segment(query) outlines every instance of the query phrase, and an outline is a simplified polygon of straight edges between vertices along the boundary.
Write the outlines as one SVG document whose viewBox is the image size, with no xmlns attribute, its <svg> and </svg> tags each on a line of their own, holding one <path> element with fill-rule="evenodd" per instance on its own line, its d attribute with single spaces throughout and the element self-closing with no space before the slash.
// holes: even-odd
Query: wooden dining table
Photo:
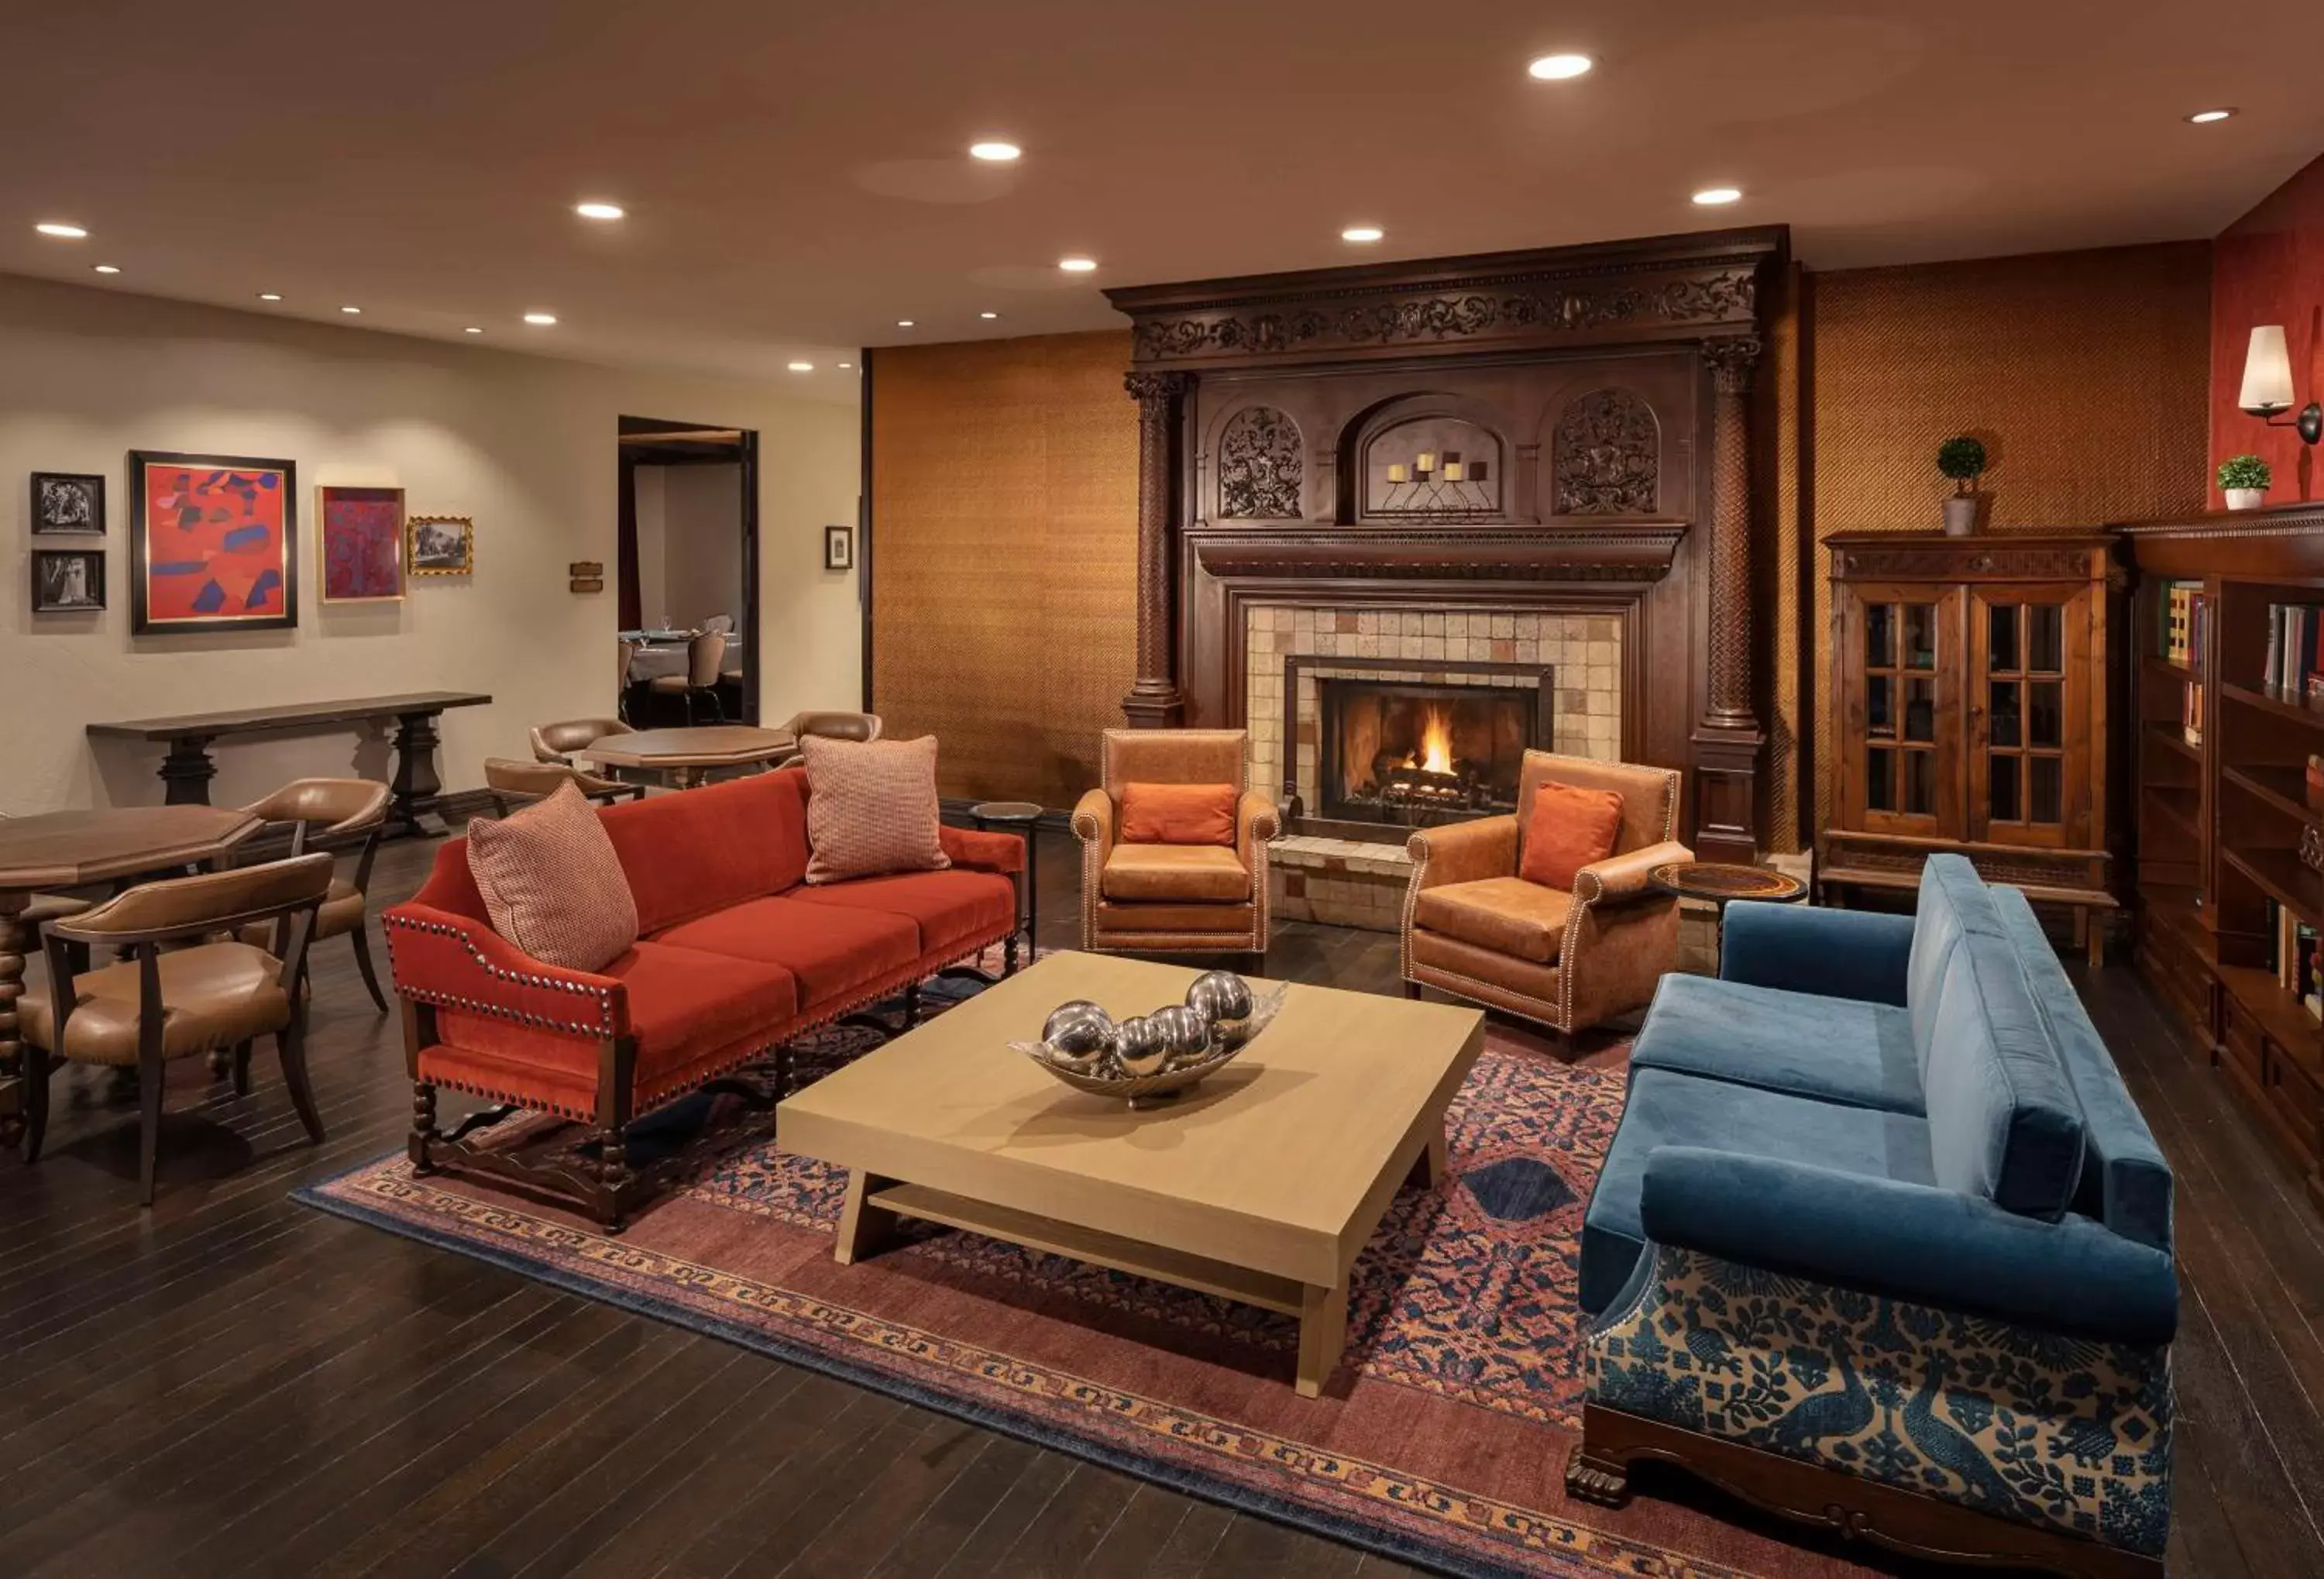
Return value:
<svg viewBox="0 0 2324 1579">
<path fill-rule="evenodd" d="M 37 948 L 37 938 L 22 919 L 37 890 L 71 888 L 218 860 L 262 826 L 261 819 L 240 808 L 183 805 L 61 811 L 0 820 L 0 1141 L 13 1142 L 22 1127 L 22 1044 L 17 1002 L 21 999 L 27 956 Z"/>
<path fill-rule="evenodd" d="M 731 725 L 664 728 L 604 736 L 571 754 L 594 761 L 603 767 L 659 775 L 678 789 L 688 789 L 703 781 L 707 773 L 720 768 L 763 765 L 792 753 L 798 743 L 791 730 Z"/>
</svg>

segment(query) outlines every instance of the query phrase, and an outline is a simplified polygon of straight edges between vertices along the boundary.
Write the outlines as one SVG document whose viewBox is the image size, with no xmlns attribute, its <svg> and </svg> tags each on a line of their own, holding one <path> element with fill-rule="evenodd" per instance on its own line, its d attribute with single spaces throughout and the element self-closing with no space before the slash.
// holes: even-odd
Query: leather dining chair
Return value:
<svg viewBox="0 0 2324 1579">
<path fill-rule="evenodd" d="M 333 887 L 333 858 L 318 852 L 257 865 L 143 883 L 45 929 L 49 984 L 26 993 L 18 1005 L 23 1040 L 23 1159 L 37 1162 L 45 1134 L 50 1071 L 58 1060 L 137 1069 L 139 1076 L 141 1203 L 152 1204 L 166 1063 L 232 1048 L 236 1091 L 247 1092 L 249 1044 L 258 1036 L 273 1035 L 290 1097 L 311 1141 L 325 1138 L 305 1067 L 303 1017 L 299 1011 L 306 956 L 317 913 Z M 98 970 L 80 971 L 72 958 L 72 945 L 118 948 L 129 956 Z M 253 926 L 269 933 L 266 947 L 239 939 Z"/>
<path fill-rule="evenodd" d="M 617 641 L 619 665 L 615 695 L 617 721 L 627 722 L 629 692 L 633 680 L 633 669 L 641 643 L 627 638 L 622 638 Z"/>
<path fill-rule="evenodd" d="M 530 726 L 529 742 L 536 762 L 573 766 L 573 754 L 606 737 L 633 733 L 630 725 L 620 718 L 588 717 L 554 722 Z"/>
<path fill-rule="evenodd" d="M 643 799 L 646 787 L 602 777 L 568 763 L 487 758 L 484 764 L 485 781 L 498 816 L 506 817 L 513 802 L 529 802 L 550 795 L 563 783 L 571 782 L 589 799 L 604 805 L 625 799 Z"/>
<path fill-rule="evenodd" d="M 882 721 L 878 715 L 858 712 L 809 710 L 798 712 L 783 726 L 798 741 L 810 736 L 866 743 L 881 738 Z M 780 769 L 804 764 L 804 755 L 794 753 L 776 765 Z"/>
<path fill-rule="evenodd" d="M 657 695 L 683 697 L 687 725 L 694 725 L 696 697 L 706 696 L 710 699 L 715 722 L 724 722 L 724 708 L 716 694 L 727 637 L 721 632 L 701 632 L 689 638 L 687 673 L 659 677 L 650 682 L 650 689 Z"/>
<path fill-rule="evenodd" d="M 296 780 L 245 808 L 266 823 L 291 825 L 290 854 L 303 855 L 315 837 L 343 839 L 364 836 L 351 878 L 334 877 L 315 923 L 313 941 L 347 936 L 362 981 L 381 1014 L 389 1010 L 371 957 L 368 941 L 367 888 L 383 830 L 391 787 L 370 780 L 315 778 Z M 263 925 L 244 928 L 243 941 L 263 946 Z"/>
</svg>

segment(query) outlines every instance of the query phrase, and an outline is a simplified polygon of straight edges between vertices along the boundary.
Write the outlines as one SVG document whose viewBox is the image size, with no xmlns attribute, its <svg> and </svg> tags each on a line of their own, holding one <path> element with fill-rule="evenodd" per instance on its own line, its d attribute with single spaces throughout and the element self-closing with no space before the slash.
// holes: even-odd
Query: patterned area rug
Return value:
<svg viewBox="0 0 2324 1579">
<path fill-rule="evenodd" d="M 1580 1417 L 1573 1296 L 1582 1211 L 1621 1111 L 1620 1048 L 1575 1067 L 1551 1057 L 1531 1038 L 1499 1026 L 1447 1116 L 1452 1177 L 1437 1190 L 1401 1190 L 1353 1271 L 1346 1359 L 1323 1399 L 1300 1399 L 1290 1384 L 1298 1344 L 1294 1318 L 932 1225 L 911 1229 L 902 1245 L 849 1269 L 829 1255 L 845 1176 L 756 1136 L 715 1155 L 618 1238 L 601 1235 L 582 1220 L 463 1181 L 415 1178 L 401 1156 L 385 1158 L 300 1195 L 310 1203 L 1175 1486 L 1413 1562 L 1459 1574 L 1825 1575 L 1860 1571 L 1676 1504 L 1642 1496 L 1616 1512 L 1566 1502 L 1562 1472 Z M 860 1056 L 877 1038 L 844 1028 L 795 1044 L 803 1081 Z"/>
</svg>

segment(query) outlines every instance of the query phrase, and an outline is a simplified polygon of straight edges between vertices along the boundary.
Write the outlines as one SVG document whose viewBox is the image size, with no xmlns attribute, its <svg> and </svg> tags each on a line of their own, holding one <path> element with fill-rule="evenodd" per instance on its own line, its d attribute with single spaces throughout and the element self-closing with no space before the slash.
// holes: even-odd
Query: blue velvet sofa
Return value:
<svg viewBox="0 0 2324 1579">
<path fill-rule="evenodd" d="M 1665 976 L 1632 1051 L 1628 1106 L 1586 1214 L 1580 1272 L 1585 1397 L 1583 1440 L 1567 1467 L 1572 1495 L 1615 1504 L 1639 1460 L 1673 1462 L 1759 1504 L 1920 1555 L 2015 1564 L 2080 1575 L 2159 1575 L 2169 1517 L 2172 1409 L 2168 1350 L 2177 1319 L 2170 1170 L 2023 895 L 1984 884 L 1962 857 L 1930 858 L 1913 917 L 1739 903 L 1727 910 L 1720 977 Z"/>
</svg>

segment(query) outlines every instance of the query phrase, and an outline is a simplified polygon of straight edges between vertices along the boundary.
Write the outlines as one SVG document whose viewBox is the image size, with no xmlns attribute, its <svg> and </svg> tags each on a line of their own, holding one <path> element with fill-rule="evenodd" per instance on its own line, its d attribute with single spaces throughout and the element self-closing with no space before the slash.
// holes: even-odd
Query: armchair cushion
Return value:
<svg viewBox="0 0 2324 1579">
<path fill-rule="evenodd" d="M 1101 891 L 1107 900 L 1132 901 L 1172 900 L 1234 901 L 1251 897 L 1252 878 L 1231 848 L 1213 844 L 1201 845 L 1133 843 L 1127 841 L 1115 845 L 1102 868 Z"/>
<path fill-rule="evenodd" d="M 617 854 L 595 810 L 576 788 L 567 783 L 540 802 L 501 820 L 476 819 L 468 827 L 469 865 L 496 932 L 530 956 L 549 964 L 594 972 L 623 953 L 639 937 L 639 913 Z"/>
<path fill-rule="evenodd" d="M 1233 845 L 1236 841 L 1239 786 L 1233 784 L 1130 782 L 1122 788 L 1119 836 L 1123 843 L 1167 845 Z"/>
<path fill-rule="evenodd" d="M 1924 1110 L 1908 1013 L 1901 1007 L 1673 973 L 1661 978 L 1654 1006 L 1631 1050 L 1631 1069 L 1659 1068 L 1807 1098 L 1919 1116 Z"/>
<path fill-rule="evenodd" d="M 263 949 L 238 941 L 212 943 L 160 953 L 158 964 L 164 1011 L 162 1056 L 166 1060 L 188 1057 L 280 1030 L 290 1019 L 290 999 L 280 985 L 282 962 Z M 46 987 L 27 991 L 18 1008 L 25 1039 L 56 1057 L 77 1062 L 127 1066 L 138 1064 L 141 1030 L 141 967 L 134 959 L 74 975 L 75 1002 L 66 1020 L 63 1047 L 57 1046 L 51 995 Z"/>
<path fill-rule="evenodd" d="M 1517 875 L 1526 881 L 1556 890 L 1571 890 L 1580 869 L 1615 854 L 1623 817 L 1623 797 L 1611 791 L 1547 780 L 1537 786 L 1525 829 Z"/>
<path fill-rule="evenodd" d="M 1421 890 L 1414 902 L 1413 925 L 1501 954 L 1545 965 L 1555 963 L 1572 907 L 1571 893 L 1517 877 L 1493 877 Z"/>
<path fill-rule="evenodd" d="M 1726 907 L 1720 930 L 1720 979 L 1736 983 L 1903 1008 L 1906 1005 L 1906 984 L 1916 929 L 1912 917 L 1753 901 L 1738 901 Z"/>
</svg>

